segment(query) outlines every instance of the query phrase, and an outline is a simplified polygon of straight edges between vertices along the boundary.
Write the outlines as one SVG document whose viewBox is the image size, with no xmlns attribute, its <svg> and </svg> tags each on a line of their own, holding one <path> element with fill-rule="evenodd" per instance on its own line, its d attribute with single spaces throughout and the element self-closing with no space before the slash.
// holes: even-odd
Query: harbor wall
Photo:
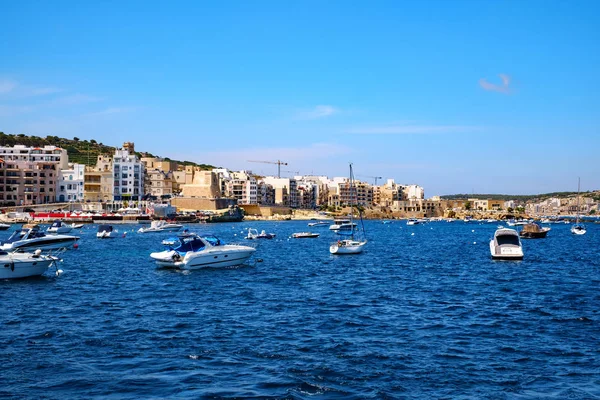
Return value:
<svg viewBox="0 0 600 400">
<path fill-rule="evenodd" d="M 218 198 L 212 199 L 206 198 L 184 197 L 176 197 L 171 199 L 171 205 L 175 207 L 179 210 L 214 210 L 227 209 L 228 207 L 237 205 L 237 199 Z"/>
</svg>

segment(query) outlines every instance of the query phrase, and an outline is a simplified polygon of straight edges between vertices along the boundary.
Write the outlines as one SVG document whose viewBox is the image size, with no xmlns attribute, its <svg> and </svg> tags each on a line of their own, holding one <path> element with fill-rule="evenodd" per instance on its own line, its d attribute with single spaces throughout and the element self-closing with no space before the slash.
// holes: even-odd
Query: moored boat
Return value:
<svg viewBox="0 0 600 400">
<path fill-rule="evenodd" d="M 9 253 L 5 251 L 0 251 L 0 279 L 11 279 L 24 278 L 41 275 L 59 259 L 54 256 L 41 254 L 41 250 L 37 250 L 33 253 L 25 252 L 19 252 Z"/>
<path fill-rule="evenodd" d="M 317 221 L 319 222 L 314 222 L 308 223 L 309 228 L 310 227 L 314 227 L 329 226 L 331 225 L 330 222 L 322 221 Z"/>
<path fill-rule="evenodd" d="M 353 214 L 351 211 L 348 224 L 350 228 L 348 232 L 350 237 L 347 239 L 339 240 L 330 245 L 329 250 L 331 254 L 341 255 L 348 254 L 358 254 L 362 252 L 364 247 L 367 243 L 365 235 L 364 224 L 362 218 L 362 213 L 359 208 L 359 216 L 361 224 L 361 236 L 360 240 L 355 237 L 355 231 L 354 226 L 356 226 L 353 220 Z M 354 179 L 352 163 L 350 163 L 349 167 L 350 189 L 350 193 L 356 193 L 354 190 Z M 353 210 L 354 199 L 352 195 L 350 197 L 350 209 Z M 343 232 L 341 229 L 337 233 Z"/>
<path fill-rule="evenodd" d="M 291 234 L 292 238 L 315 238 L 319 237 L 319 233 L 305 232 L 297 232 L 299 233 L 293 233 L 292 236 Z"/>
<path fill-rule="evenodd" d="M 137 233 L 149 233 L 156 232 L 173 231 L 177 231 L 184 227 L 181 224 L 169 223 L 163 220 L 156 220 L 151 223 L 150 227 L 144 228 L 140 228 Z"/>
<path fill-rule="evenodd" d="M 46 231 L 47 233 L 56 234 L 60 234 L 69 233 L 73 229 L 70 225 L 66 224 L 60 220 L 54 220 L 52 224 Z"/>
<path fill-rule="evenodd" d="M 271 239 L 275 238 L 276 234 L 272 233 L 268 233 L 264 230 L 262 230 L 259 234 L 256 229 L 250 228 L 248 230 L 248 235 L 247 233 L 246 239 L 252 239 L 250 240 L 259 239 Z"/>
<path fill-rule="evenodd" d="M 499 260 L 521 260 L 524 256 L 519 236 L 516 230 L 507 228 L 503 228 L 495 231 L 494 235 L 489 244 L 492 259 Z"/>
<path fill-rule="evenodd" d="M 211 235 L 205 236 L 194 235 L 180 236 L 178 243 L 174 246 L 169 246 L 169 249 L 161 252 L 150 253 L 150 257 L 155 260 L 158 266 L 191 270 L 205 268 L 218 268 L 235 266 L 243 264 L 249 259 L 256 250 L 255 248 L 249 246 L 224 244 L 221 240 L 216 237 Z"/>
<path fill-rule="evenodd" d="M 39 226 L 34 224 L 25 224 L 21 229 L 14 232 L 6 241 L 0 242 L 0 250 L 11 252 L 14 251 L 32 251 L 37 249 L 48 250 L 52 250 L 71 247 L 80 238 L 75 236 L 60 234 L 47 235 L 39 229 Z"/>
<path fill-rule="evenodd" d="M 119 234 L 117 230 L 113 229 L 112 225 L 105 224 L 101 224 L 98 228 L 97 235 L 96 233 L 97 238 L 105 239 L 108 238 L 116 238 Z"/>
<path fill-rule="evenodd" d="M 522 238 L 529 239 L 544 238 L 548 235 L 546 234 L 552 229 L 548 227 L 542 227 L 538 224 L 534 222 L 528 224 L 523 226 L 523 229 L 519 233 L 520 237 Z"/>
</svg>

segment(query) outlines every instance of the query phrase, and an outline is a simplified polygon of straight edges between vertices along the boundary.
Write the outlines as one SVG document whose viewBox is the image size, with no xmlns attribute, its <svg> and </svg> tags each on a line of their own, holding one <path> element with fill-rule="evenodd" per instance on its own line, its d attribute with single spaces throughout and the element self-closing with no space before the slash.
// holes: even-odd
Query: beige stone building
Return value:
<svg viewBox="0 0 600 400">
<path fill-rule="evenodd" d="M 193 183 L 182 185 L 182 197 L 213 199 L 221 197 L 221 193 L 217 176 L 213 171 L 198 171 L 194 173 Z"/>
<path fill-rule="evenodd" d="M 97 160 L 96 167 L 86 166 L 84 176 L 84 201 L 97 202 L 107 202 L 112 200 L 114 183 L 113 172 L 112 157 L 105 155 L 99 155 Z"/>
<path fill-rule="evenodd" d="M 144 157 L 140 160 L 144 166 L 145 173 L 144 184 L 144 194 L 159 198 L 173 195 L 178 187 L 174 176 L 174 172 L 178 167 L 177 163 L 160 158 L 152 157 Z"/>
</svg>

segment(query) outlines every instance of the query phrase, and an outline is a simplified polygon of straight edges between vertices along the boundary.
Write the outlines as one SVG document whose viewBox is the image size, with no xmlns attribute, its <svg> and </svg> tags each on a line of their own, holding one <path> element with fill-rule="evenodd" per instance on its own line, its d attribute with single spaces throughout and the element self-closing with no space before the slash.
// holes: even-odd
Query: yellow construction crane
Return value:
<svg viewBox="0 0 600 400">
<path fill-rule="evenodd" d="M 281 165 L 289 165 L 287 164 L 289 163 L 278 160 L 274 162 L 272 161 L 262 161 L 250 160 L 246 160 L 249 162 L 262 163 L 273 164 L 277 164 L 278 166 L 278 178 L 280 178 L 280 174 L 281 170 L 280 169 Z"/>
</svg>

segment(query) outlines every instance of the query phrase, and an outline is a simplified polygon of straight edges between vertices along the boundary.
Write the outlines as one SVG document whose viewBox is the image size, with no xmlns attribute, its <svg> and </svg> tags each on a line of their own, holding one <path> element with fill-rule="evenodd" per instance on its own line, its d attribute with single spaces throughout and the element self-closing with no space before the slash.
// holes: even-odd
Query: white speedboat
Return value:
<svg viewBox="0 0 600 400">
<path fill-rule="evenodd" d="M 331 225 L 330 222 L 324 221 L 317 221 L 319 222 L 314 222 L 308 223 L 309 228 L 310 227 L 314 227 L 329 226 Z"/>
<path fill-rule="evenodd" d="M 39 229 L 39 225 L 30 225 L 26 224 L 21 229 L 14 232 L 6 241 L 0 242 L 0 250 L 11 252 L 19 250 L 20 251 L 32 251 L 37 249 L 48 250 L 67 248 L 73 245 L 80 237 L 75 236 L 60 234 L 47 235 Z"/>
<path fill-rule="evenodd" d="M 306 232 L 298 232 L 291 234 L 292 238 L 315 238 L 319 237 L 320 234 L 318 233 Z"/>
<path fill-rule="evenodd" d="M 584 225 L 580 223 L 577 223 L 573 225 L 570 230 L 572 234 L 578 235 L 582 235 L 586 234 L 587 231 Z"/>
<path fill-rule="evenodd" d="M 256 250 L 249 246 L 223 244 L 216 236 L 199 236 L 194 234 L 179 237 L 179 243 L 162 252 L 151 253 L 150 257 L 155 260 L 158 266 L 183 269 L 220 268 L 240 265 L 246 262 Z"/>
<path fill-rule="evenodd" d="M 83 223 L 77 224 L 78 223 L 73 223 L 70 225 L 72 229 L 81 229 L 84 225 Z"/>
<path fill-rule="evenodd" d="M 42 275 L 55 261 L 59 260 L 57 257 L 41 254 L 41 250 L 36 250 L 34 253 L 20 252 L 9 253 L 5 251 L 0 251 L 0 279 L 8 279 L 23 278 Z"/>
<path fill-rule="evenodd" d="M 490 242 L 490 251 L 493 259 L 503 260 L 522 260 L 524 255 L 519 235 L 516 230 L 507 228 L 495 230 L 494 236 Z"/>
<path fill-rule="evenodd" d="M 416 225 L 421 223 L 421 221 L 418 221 L 420 220 L 414 218 L 410 218 L 409 220 L 408 218 L 406 225 L 412 226 L 410 225 Z"/>
<path fill-rule="evenodd" d="M 156 220 L 151 223 L 150 227 L 145 228 L 141 228 L 137 231 L 140 233 L 163 232 L 166 231 L 176 231 L 180 230 L 183 226 L 179 224 L 169 223 L 163 220 Z"/>
<path fill-rule="evenodd" d="M 60 220 L 55 220 L 49 228 L 48 227 L 46 231 L 47 233 L 56 234 L 61 234 L 70 233 L 73 228 L 69 225 L 64 223 Z"/>
<path fill-rule="evenodd" d="M 248 235 L 247 233 L 246 239 L 254 240 L 255 239 L 271 239 L 275 238 L 276 234 L 271 233 L 267 233 L 264 229 L 259 234 L 256 229 L 250 228 L 248 230 Z"/>
<path fill-rule="evenodd" d="M 118 230 L 114 230 L 112 225 L 101 224 L 103 225 L 99 225 L 98 230 L 96 236 L 103 239 L 108 238 L 115 238 L 119 236 Z"/>
<path fill-rule="evenodd" d="M 332 230 L 336 231 L 343 230 L 352 231 L 357 226 L 356 223 L 351 222 L 351 219 L 348 219 L 345 218 L 341 219 L 334 219 L 334 223 L 329 226 L 329 229 Z"/>
</svg>

